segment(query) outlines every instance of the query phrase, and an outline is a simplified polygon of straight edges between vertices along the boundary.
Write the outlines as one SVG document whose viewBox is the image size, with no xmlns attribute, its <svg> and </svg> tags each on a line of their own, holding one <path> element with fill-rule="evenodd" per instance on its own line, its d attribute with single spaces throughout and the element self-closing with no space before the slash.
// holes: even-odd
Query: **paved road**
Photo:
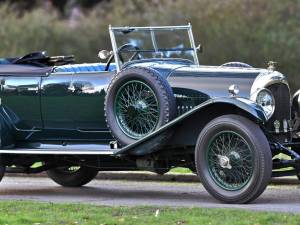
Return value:
<svg viewBox="0 0 300 225">
<path fill-rule="evenodd" d="M 5 177 L 0 186 L 0 199 L 10 199 L 31 200 L 51 202 L 66 202 L 87 203 L 116 206 L 123 205 L 131 206 L 136 205 L 172 206 L 203 207 L 241 208 L 255 210 L 260 210 L 279 211 L 300 213 L 300 185 L 295 185 L 283 186 L 275 185 L 269 186 L 262 196 L 253 203 L 246 205 L 232 205 L 220 204 L 209 195 L 200 184 L 196 183 L 163 182 L 135 181 L 119 181 L 97 180 L 93 181 L 85 187 L 79 188 L 64 188 L 57 185 L 47 178 Z"/>
</svg>

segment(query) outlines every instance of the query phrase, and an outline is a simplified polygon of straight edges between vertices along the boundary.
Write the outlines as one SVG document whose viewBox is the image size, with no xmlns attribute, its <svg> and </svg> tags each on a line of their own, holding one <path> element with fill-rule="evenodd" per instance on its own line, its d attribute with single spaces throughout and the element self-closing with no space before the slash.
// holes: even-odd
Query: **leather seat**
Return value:
<svg viewBox="0 0 300 225">
<path fill-rule="evenodd" d="M 56 72 L 63 72 L 61 73 L 68 72 L 74 73 L 93 72 L 101 72 L 105 71 L 106 63 L 85 63 L 83 64 L 76 64 L 60 66 L 55 67 L 53 70 L 54 74 Z M 115 63 L 111 63 L 108 69 L 108 71 L 112 71 L 116 70 L 116 66 Z"/>
</svg>

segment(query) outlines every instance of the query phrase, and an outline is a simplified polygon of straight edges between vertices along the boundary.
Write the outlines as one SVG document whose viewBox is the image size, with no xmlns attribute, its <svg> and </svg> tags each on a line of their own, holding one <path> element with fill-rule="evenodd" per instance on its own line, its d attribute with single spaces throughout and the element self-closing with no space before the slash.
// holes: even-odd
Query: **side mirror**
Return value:
<svg viewBox="0 0 300 225">
<path fill-rule="evenodd" d="M 196 49 L 199 53 L 203 53 L 203 47 L 200 43 L 196 48 Z"/>
<path fill-rule="evenodd" d="M 104 60 L 110 57 L 113 53 L 112 51 L 105 50 L 101 50 L 100 52 L 99 50 L 98 57 L 103 60 Z"/>
</svg>

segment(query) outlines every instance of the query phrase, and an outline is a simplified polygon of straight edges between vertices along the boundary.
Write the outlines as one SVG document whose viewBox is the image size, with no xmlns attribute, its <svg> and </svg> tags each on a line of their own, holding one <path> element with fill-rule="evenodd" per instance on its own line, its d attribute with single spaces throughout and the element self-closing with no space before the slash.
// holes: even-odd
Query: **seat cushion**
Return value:
<svg viewBox="0 0 300 225">
<path fill-rule="evenodd" d="M 94 72 L 101 72 L 105 71 L 106 63 L 85 63 L 83 64 L 75 64 L 60 66 L 55 67 L 53 71 L 54 73 L 57 72 L 70 72 L 75 73 Z M 116 66 L 115 63 L 111 63 L 108 69 L 108 71 L 112 71 L 116 70 Z"/>
</svg>

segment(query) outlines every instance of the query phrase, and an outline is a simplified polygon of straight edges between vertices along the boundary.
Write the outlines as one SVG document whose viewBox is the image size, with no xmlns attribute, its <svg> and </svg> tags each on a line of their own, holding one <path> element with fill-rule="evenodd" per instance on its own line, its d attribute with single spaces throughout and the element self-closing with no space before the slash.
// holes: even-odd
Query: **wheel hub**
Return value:
<svg viewBox="0 0 300 225">
<path fill-rule="evenodd" d="M 230 159 L 226 156 L 224 156 L 218 155 L 219 164 L 222 168 L 231 169 L 232 167 L 230 163 Z"/>
<path fill-rule="evenodd" d="M 147 109 L 147 105 L 144 101 L 140 100 L 141 101 L 137 101 L 136 103 L 129 106 L 128 105 L 127 113 L 130 118 L 133 119 L 145 110 Z"/>
</svg>

